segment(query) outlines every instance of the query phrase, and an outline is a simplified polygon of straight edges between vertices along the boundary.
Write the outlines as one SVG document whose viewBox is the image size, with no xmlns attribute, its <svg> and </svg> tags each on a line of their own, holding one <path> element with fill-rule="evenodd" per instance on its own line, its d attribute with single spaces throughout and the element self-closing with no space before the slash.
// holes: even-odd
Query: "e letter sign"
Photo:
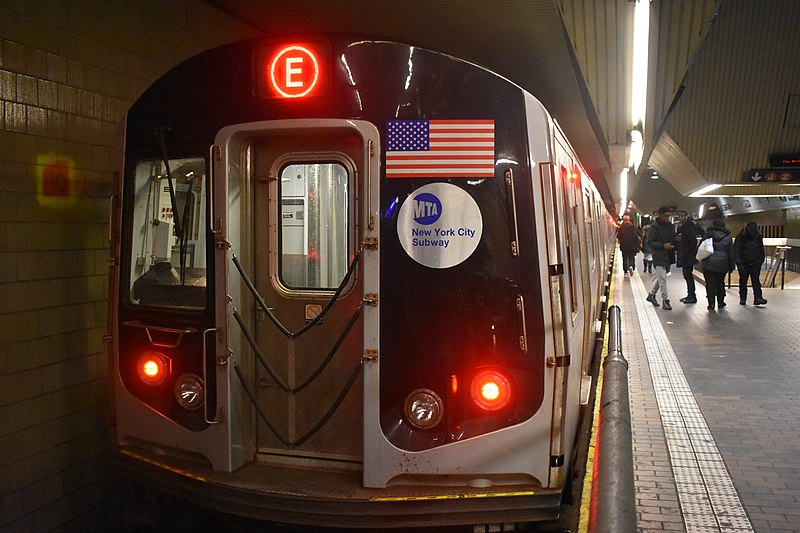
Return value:
<svg viewBox="0 0 800 533">
<path fill-rule="evenodd" d="M 273 45 L 262 47 L 257 51 L 254 71 L 259 95 L 264 98 L 297 99 L 318 95 L 322 91 L 328 63 L 327 58 L 328 54 L 327 47 L 322 43 L 314 42 Z"/>
</svg>

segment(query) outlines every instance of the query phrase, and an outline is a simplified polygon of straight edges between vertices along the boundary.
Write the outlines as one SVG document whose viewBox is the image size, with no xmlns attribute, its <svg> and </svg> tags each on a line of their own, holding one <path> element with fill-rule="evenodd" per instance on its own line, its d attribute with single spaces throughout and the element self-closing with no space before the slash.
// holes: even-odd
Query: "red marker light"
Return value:
<svg viewBox="0 0 800 533">
<path fill-rule="evenodd" d="M 147 359 L 143 364 L 142 369 L 144 376 L 149 379 L 155 379 L 160 375 L 162 370 L 158 362 L 152 359 Z"/>
<path fill-rule="evenodd" d="M 164 355 L 157 352 L 146 352 L 138 359 L 137 369 L 140 379 L 145 383 L 149 385 L 157 385 L 161 383 L 165 380 L 168 371 L 169 361 Z"/>
<path fill-rule="evenodd" d="M 308 96 L 318 87 L 320 78 L 320 63 L 313 51 L 307 47 L 299 45 L 290 45 L 278 50 L 269 62 L 268 76 L 272 89 L 279 95 L 286 98 L 298 98 Z"/>
<path fill-rule="evenodd" d="M 495 371 L 485 371 L 480 373 L 473 379 L 471 389 L 472 397 L 476 404 L 481 408 L 488 411 L 493 411 L 498 410 L 506 406 L 509 402 L 511 398 L 511 390 L 509 381 L 502 373 Z"/>
</svg>

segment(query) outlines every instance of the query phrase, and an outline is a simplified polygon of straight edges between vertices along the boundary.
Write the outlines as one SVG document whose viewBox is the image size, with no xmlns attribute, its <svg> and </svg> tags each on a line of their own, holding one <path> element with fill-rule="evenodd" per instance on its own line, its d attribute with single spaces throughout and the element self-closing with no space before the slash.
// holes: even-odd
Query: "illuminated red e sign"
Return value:
<svg viewBox="0 0 800 533">
<path fill-rule="evenodd" d="M 301 98 L 318 94 L 323 84 L 326 48 L 320 44 L 314 43 L 301 43 L 263 48 L 257 53 L 256 72 L 259 93 L 262 97 L 273 98 Z"/>
</svg>

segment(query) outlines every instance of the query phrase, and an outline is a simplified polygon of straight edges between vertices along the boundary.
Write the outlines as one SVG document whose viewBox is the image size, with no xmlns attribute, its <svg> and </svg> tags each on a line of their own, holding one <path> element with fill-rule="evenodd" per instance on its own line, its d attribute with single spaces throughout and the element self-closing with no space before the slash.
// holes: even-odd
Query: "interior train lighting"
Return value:
<svg viewBox="0 0 800 533">
<path fill-rule="evenodd" d="M 488 411 L 493 411 L 501 409 L 507 405 L 511 398 L 511 389 L 509 380 L 501 373 L 494 370 L 480 372 L 473 380 L 471 390 L 473 401 L 481 408 Z"/>
<path fill-rule="evenodd" d="M 155 386 L 161 384 L 166 378 L 169 367 L 169 359 L 164 355 L 158 352 L 148 351 L 141 355 L 138 361 L 137 369 L 140 379 L 146 384 Z"/>
</svg>

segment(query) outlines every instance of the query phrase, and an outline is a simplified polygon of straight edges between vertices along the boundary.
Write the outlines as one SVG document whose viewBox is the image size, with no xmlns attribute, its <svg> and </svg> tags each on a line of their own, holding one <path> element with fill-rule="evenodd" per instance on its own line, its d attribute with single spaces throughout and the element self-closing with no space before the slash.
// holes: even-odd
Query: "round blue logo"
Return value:
<svg viewBox="0 0 800 533">
<path fill-rule="evenodd" d="M 423 225 L 429 225 L 438 221 L 442 213 L 442 203 L 434 194 L 428 193 L 422 193 L 413 198 L 414 206 L 413 204 L 414 212 L 413 218 L 416 223 Z"/>
</svg>

